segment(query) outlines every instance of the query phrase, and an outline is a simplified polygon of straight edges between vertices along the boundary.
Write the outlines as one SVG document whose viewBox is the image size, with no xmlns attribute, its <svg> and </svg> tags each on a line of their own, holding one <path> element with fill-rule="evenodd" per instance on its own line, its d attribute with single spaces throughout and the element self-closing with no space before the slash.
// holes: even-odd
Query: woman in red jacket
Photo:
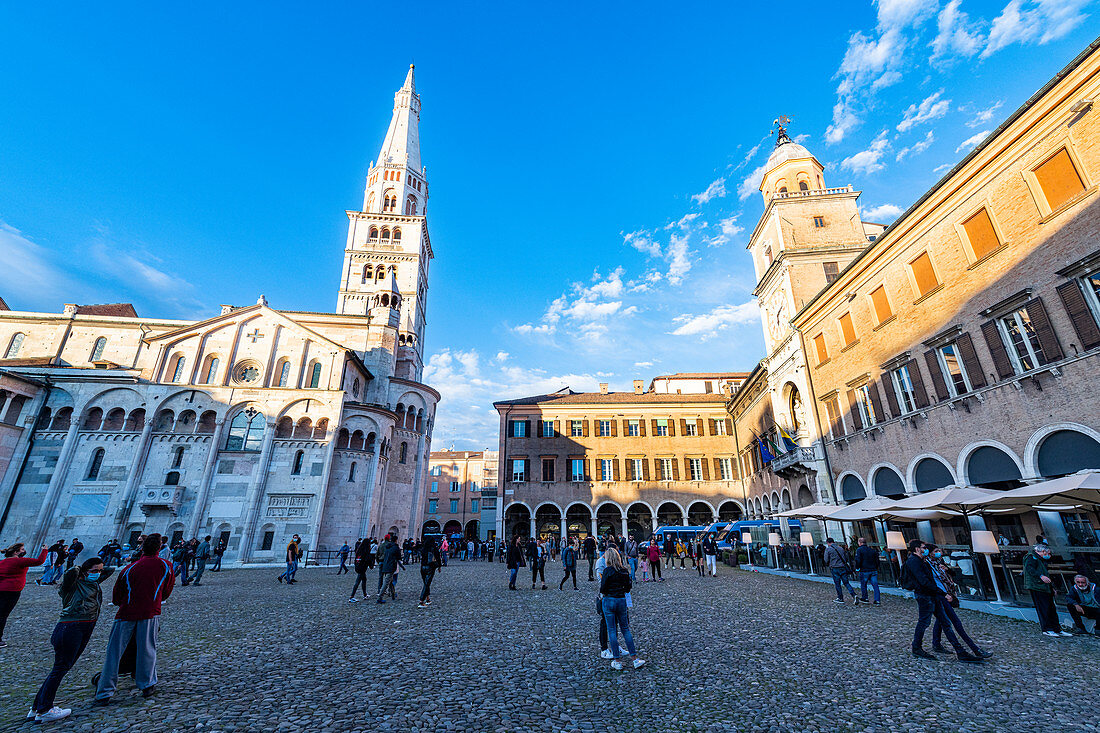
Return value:
<svg viewBox="0 0 1100 733">
<path fill-rule="evenodd" d="M 27 571 L 29 567 L 42 565 L 45 561 L 48 551 L 44 544 L 37 559 L 25 558 L 26 552 L 24 543 L 16 543 L 3 551 L 4 559 L 0 560 L 0 647 L 8 646 L 3 640 L 3 634 L 8 617 L 16 605 L 25 586 Z"/>
</svg>

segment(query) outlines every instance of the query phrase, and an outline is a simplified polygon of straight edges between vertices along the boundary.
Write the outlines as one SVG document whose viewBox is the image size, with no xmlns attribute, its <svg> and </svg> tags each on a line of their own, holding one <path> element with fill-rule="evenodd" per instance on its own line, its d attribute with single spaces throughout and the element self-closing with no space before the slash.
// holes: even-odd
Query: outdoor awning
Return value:
<svg viewBox="0 0 1100 733">
<path fill-rule="evenodd" d="M 784 511 L 773 514 L 772 517 L 783 518 L 813 518 L 820 519 L 828 517 L 834 512 L 846 508 L 838 505 L 816 503 L 803 507 Z"/>
<path fill-rule="evenodd" d="M 987 510 L 1001 510 L 1010 509 L 1048 511 L 1073 511 L 1085 507 L 1093 507 L 1100 506 L 1100 472 L 1089 471 L 1049 480 L 1006 491 L 994 492 L 991 496 L 977 497 L 970 501 L 960 502 L 971 512 L 975 513 Z"/>
<path fill-rule="evenodd" d="M 969 487 L 948 486 L 943 488 L 919 494 L 891 502 L 887 506 L 894 510 L 943 511 L 955 515 L 975 512 L 970 502 L 983 500 L 1001 493 L 988 489 Z"/>
</svg>

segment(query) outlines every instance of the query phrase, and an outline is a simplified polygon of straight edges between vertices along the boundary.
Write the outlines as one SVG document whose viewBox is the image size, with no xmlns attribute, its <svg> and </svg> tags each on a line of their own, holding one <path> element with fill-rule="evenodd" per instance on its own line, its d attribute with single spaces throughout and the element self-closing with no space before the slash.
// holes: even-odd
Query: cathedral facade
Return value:
<svg viewBox="0 0 1100 733">
<path fill-rule="evenodd" d="M 140 317 L 130 305 L 65 306 L 61 314 L 0 310 L 0 544 L 77 538 L 94 550 L 112 538 L 127 544 L 141 533 L 159 532 L 174 538 L 210 535 L 227 542 L 226 562 L 280 561 L 289 537 L 299 533 L 306 550 L 335 550 L 345 542 L 393 531 L 404 537 L 421 526 L 432 429 L 439 393 L 422 382 L 428 268 L 433 256 L 425 215 L 429 189 L 419 151 L 419 102 L 412 68 L 395 96 L 393 116 L 377 162 L 370 166 L 362 210 L 348 210 L 349 227 L 334 314 L 275 309 L 261 296 L 253 306 L 223 306 L 219 314 L 198 322 Z"/>
</svg>

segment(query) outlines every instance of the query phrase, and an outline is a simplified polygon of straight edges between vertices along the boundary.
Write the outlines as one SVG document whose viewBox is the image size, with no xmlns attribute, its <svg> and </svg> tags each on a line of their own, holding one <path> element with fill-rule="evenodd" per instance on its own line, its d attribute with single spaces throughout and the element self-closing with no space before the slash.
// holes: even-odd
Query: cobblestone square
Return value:
<svg viewBox="0 0 1100 733">
<path fill-rule="evenodd" d="M 275 582 L 278 569 L 237 569 L 207 574 L 202 587 L 177 588 L 161 616 L 158 695 L 145 701 L 125 677 L 110 707 L 92 709 L 89 679 L 99 668 L 114 609 L 106 608 L 87 651 L 60 687 L 57 703 L 75 712 L 54 729 L 86 731 L 550 731 L 1097 731 L 1095 674 L 1100 660 L 1100 637 L 1044 638 L 1035 625 L 960 611 L 969 633 L 997 655 L 985 666 L 913 660 L 907 650 L 915 615 L 914 602 L 885 596 L 881 608 L 834 605 L 831 586 L 722 568 L 718 579 L 699 578 L 693 571 L 666 570 L 667 582 L 636 584 L 631 623 L 645 669 L 615 672 L 599 656 L 593 586 L 581 568 L 580 591 L 557 591 L 560 563 L 547 564 L 551 589 L 509 592 L 503 564 L 451 562 L 435 580 L 432 607 L 418 611 L 419 572 L 413 567 L 400 574 L 397 603 L 347 603 L 354 574 L 336 576 L 331 569 L 306 568 L 292 588 Z M 59 608 L 55 590 L 30 584 L 9 623 L 8 647 L 0 651 L 0 725 L 6 730 L 40 729 L 21 719 L 53 660 L 48 639 Z"/>
</svg>

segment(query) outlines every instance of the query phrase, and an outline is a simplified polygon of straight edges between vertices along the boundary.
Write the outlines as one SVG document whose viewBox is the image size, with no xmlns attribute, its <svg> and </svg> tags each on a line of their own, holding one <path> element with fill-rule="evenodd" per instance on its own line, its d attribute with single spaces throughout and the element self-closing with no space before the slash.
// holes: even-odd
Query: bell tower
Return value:
<svg viewBox="0 0 1100 733">
<path fill-rule="evenodd" d="M 433 257 L 426 221 L 428 190 L 426 171 L 420 156 L 419 126 L 421 102 L 415 88 L 414 66 L 410 65 L 404 83 L 395 94 L 392 118 L 376 162 L 371 163 L 367 176 L 362 211 L 348 210 L 349 226 L 337 310 L 341 314 L 372 315 L 382 295 L 388 295 L 395 289 L 400 296 L 394 340 L 368 337 L 372 347 L 393 348 L 396 361 L 395 376 L 420 381 L 423 367 L 423 340 L 426 322 L 425 308 L 429 262 Z"/>
</svg>

